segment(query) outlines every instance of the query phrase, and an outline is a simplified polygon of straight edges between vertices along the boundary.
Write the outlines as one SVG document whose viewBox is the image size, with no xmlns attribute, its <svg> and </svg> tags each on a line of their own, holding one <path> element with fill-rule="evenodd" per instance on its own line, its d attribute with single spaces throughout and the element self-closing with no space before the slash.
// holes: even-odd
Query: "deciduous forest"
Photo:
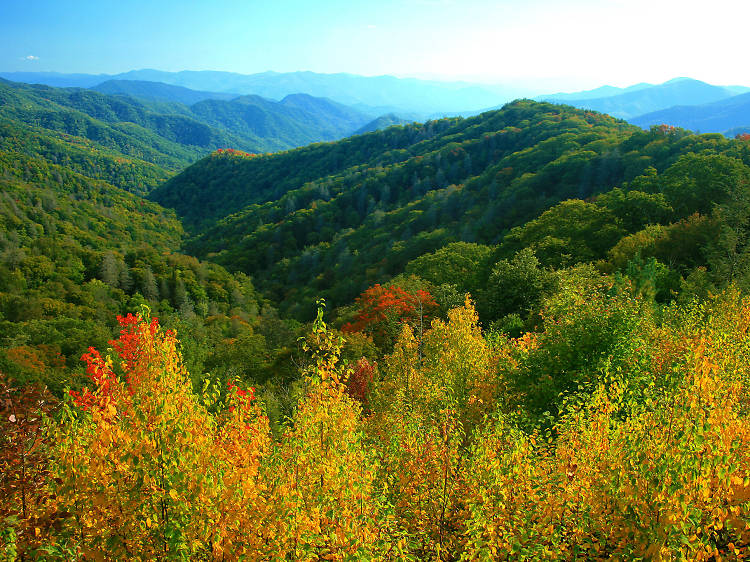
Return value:
<svg viewBox="0 0 750 562">
<path fill-rule="evenodd" d="M 200 128 L 187 116 L 159 119 L 156 105 L 139 105 L 120 96 L 1 83 L 0 128 L 0 559 L 11 560 L 741 560 L 750 552 L 750 141 L 662 126 L 646 131 L 604 114 L 522 99 L 481 115 L 408 124 L 268 154 L 232 142 L 225 129 Z"/>
</svg>

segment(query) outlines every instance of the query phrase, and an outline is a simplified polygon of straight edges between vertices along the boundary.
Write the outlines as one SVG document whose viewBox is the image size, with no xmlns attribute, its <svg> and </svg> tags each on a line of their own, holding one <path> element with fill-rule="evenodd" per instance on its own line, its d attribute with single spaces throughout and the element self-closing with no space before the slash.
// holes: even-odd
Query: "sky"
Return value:
<svg viewBox="0 0 750 562">
<path fill-rule="evenodd" d="M 659 83 L 675 77 L 690 77 L 721 85 L 750 85 L 750 66 L 747 62 L 746 25 L 750 18 L 749 0 L 366 0 L 224 0 L 220 1 L 164 0 L 0 0 L 0 71 L 52 71 L 66 73 L 116 73 L 145 68 L 170 71 L 189 70 L 222 70 L 248 74 L 270 70 L 281 72 L 304 70 L 325 73 L 345 72 L 369 76 L 388 75 L 522 86 L 545 92 L 580 90 L 604 85 L 625 86 L 640 82 Z"/>
</svg>

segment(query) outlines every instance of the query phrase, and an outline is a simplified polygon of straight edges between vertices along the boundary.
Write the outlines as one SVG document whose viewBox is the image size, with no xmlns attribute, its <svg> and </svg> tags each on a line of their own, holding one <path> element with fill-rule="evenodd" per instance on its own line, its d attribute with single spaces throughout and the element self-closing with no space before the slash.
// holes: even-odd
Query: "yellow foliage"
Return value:
<svg viewBox="0 0 750 562">
<path fill-rule="evenodd" d="M 230 385 L 222 408 L 215 387 L 196 395 L 181 360 L 176 335 L 139 316 L 124 318 L 122 336 L 112 344 L 118 359 L 102 358 L 93 349 L 85 356 L 95 389 L 74 395 L 61 420 L 53 424 L 52 472 L 55 478 L 45 492 L 54 513 L 37 517 L 40 536 L 52 533 L 46 552 L 58 559 L 325 560 L 738 560 L 750 554 L 750 300 L 729 292 L 709 302 L 664 310 L 661 322 L 638 322 L 636 338 L 617 363 L 597 357 L 597 377 L 565 398 L 556 417 L 535 419 L 526 411 L 509 407 L 524 402 L 508 395 L 504 377 L 554 341 L 555 331 L 487 344 L 470 301 L 435 322 L 419 337 L 406 325 L 373 388 L 368 418 L 344 390 L 348 369 L 338 360 L 342 342 L 327 329 L 320 313 L 305 346 L 312 360 L 304 372 L 304 395 L 277 442 L 272 440 L 266 416 L 252 392 Z M 587 306 L 584 298 L 569 306 Z"/>
<path fill-rule="evenodd" d="M 268 453 L 270 442 L 268 422 L 250 394 L 230 396 L 230 411 L 213 416 L 195 393 L 177 349 L 177 339 L 174 333 L 161 331 L 157 323 L 130 316 L 124 320 L 121 338 L 113 343 L 121 358 L 122 378 L 115 376 L 110 358 L 102 359 L 93 349 L 89 357 L 89 371 L 98 388 L 76 399 L 84 411 L 69 406 L 67 422 L 56 427 L 58 448 L 54 470 L 61 483 L 57 490 L 59 509 L 75 516 L 74 532 L 70 538 L 78 550 L 111 558 L 153 559 L 167 555 L 182 556 L 219 551 L 230 545 L 235 553 L 257 549 L 257 538 L 246 531 L 262 522 L 265 505 L 257 479 L 260 460 Z"/>
<path fill-rule="evenodd" d="M 474 448 L 468 475 L 470 521 L 466 524 L 469 541 L 463 555 L 466 560 L 607 559 L 705 560 L 734 559 L 748 552 L 750 512 L 750 426 L 748 396 L 750 303 L 743 301 L 730 305 L 719 299 L 711 310 L 690 310 L 672 326 L 661 326 L 645 365 L 631 364 L 630 369 L 652 369 L 656 377 L 636 394 L 622 375 L 601 386 L 586 401 L 572 404 L 545 439 L 516 430 L 502 416 L 483 431 Z M 671 381 L 663 378 L 671 370 Z"/>
</svg>

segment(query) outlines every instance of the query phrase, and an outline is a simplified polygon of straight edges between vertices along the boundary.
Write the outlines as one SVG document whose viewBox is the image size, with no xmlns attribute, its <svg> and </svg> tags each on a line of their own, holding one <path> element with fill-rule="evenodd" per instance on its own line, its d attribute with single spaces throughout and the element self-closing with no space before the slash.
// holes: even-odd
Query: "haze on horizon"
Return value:
<svg viewBox="0 0 750 562">
<path fill-rule="evenodd" d="M 306 70 L 323 73 L 344 72 L 369 76 L 387 74 L 398 76 L 512 85 L 540 93 L 586 89 L 603 85 L 626 86 L 641 82 L 660 83 L 680 75 L 723 85 L 750 84 L 750 68 L 745 63 L 745 23 L 750 16 L 750 4 L 742 0 L 716 0 L 710 4 L 689 0 L 383 0 L 377 3 L 347 0 L 281 0 L 275 3 L 229 0 L 222 3 L 171 0 L 119 2 L 108 0 L 80 0 L 73 7 L 58 0 L 6 0 L 0 12 L 0 71 L 41 71 L 114 74 L 144 67 L 165 70 L 220 70 L 248 74 L 271 70 L 279 72 Z"/>
</svg>

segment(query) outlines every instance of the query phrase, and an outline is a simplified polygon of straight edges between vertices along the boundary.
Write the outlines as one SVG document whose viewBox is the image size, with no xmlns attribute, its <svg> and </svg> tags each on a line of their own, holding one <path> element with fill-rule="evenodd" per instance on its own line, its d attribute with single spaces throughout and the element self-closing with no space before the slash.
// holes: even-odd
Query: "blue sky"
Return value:
<svg viewBox="0 0 750 562">
<path fill-rule="evenodd" d="M 606 84 L 623 86 L 642 81 L 659 82 L 678 76 L 688 76 L 719 84 L 750 84 L 750 66 L 746 61 L 746 23 L 750 17 L 750 3 L 745 0 L 535 0 L 262 0 L 226 1 L 125 0 L 0 0 L 0 71 L 38 71 L 114 73 L 143 68 L 166 70 L 224 70 L 242 73 L 303 70 L 466 80 L 489 83 L 511 83 L 547 89 L 581 89 Z"/>
</svg>

